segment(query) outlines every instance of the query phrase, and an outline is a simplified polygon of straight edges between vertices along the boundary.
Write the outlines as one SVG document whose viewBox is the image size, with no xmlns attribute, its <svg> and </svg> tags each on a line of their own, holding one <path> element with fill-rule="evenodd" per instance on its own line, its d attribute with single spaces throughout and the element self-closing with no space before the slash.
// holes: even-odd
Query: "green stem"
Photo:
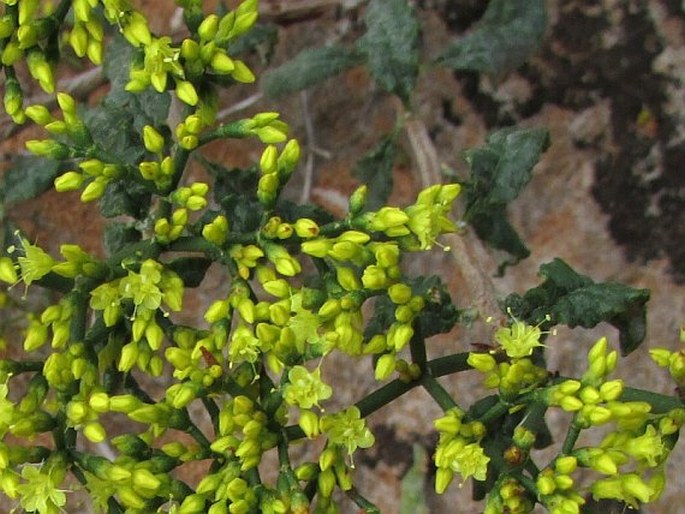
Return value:
<svg viewBox="0 0 685 514">
<path fill-rule="evenodd" d="M 380 509 L 376 505 L 372 503 L 359 493 L 355 487 L 353 487 L 348 491 L 346 492 L 347 496 L 359 507 L 364 514 L 380 514 Z"/>
<path fill-rule="evenodd" d="M 425 339 L 422 334 L 421 323 L 419 322 L 414 324 L 414 333 L 411 338 L 410 343 L 410 350 L 412 361 L 413 363 L 418 365 L 422 374 L 425 372 L 427 365 L 427 357 L 425 343 Z"/>
<path fill-rule="evenodd" d="M 477 419 L 486 425 L 494 420 L 498 419 L 508 412 L 509 406 L 500 400 L 496 404 L 489 408 L 483 415 Z"/>
<path fill-rule="evenodd" d="M 652 414 L 662 414 L 677 408 L 683 408 L 683 403 L 676 397 L 672 396 L 668 396 L 653 392 L 635 388 L 625 387 L 620 400 L 623 401 L 643 401 L 649 403 L 652 407 Z"/>
<path fill-rule="evenodd" d="M 84 341 L 86 334 L 87 312 L 89 299 L 88 298 L 88 294 L 79 290 L 73 292 L 70 296 L 70 302 L 73 308 L 71 317 L 70 332 L 71 341 L 78 342 Z"/>
<path fill-rule="evenodd" d="M 534 481 L 530 478 L 522 474 L 516 476 L 517 481 L 532 495 L 536 498 L 538 497 L 538 493 L 536 485 Z"/>
<path fill-rule="evenodd" d="M 570 425 L 564 441 L 562 446 L 561 453 L 563 455 L 567 455 L 571 453 L 576 442 L 581 432 L 581 428 L 576 421 L 578 415 L 575 415 Z"/>
<path fill-rule="evenodd" d="M 437 377 L 448 375 L 473 369 L 467 362 L 469 355 L 469 351 L 460 353 L 434 359 L 428 362 L 427 366 L 432 376 Z"/>
<path fill-rule="evenodd" d="M 319 235 L 328 237 L 340 235 L 343 232 L 352 228 L 352 224 L 351 220 L 347 219 L 342 220 L 334 221 L 321 226 L 319 230 Z"/>
<path fill-rule="evenodd" d="M 220 414 L 219 408 L 213 400 L 207 396 L 202 396 L 202 402 L 212 422 L 213 427 L 216 433 L 218 433 L 219 414 Z"/>
<path fill-rule="evenodd" d="M 42 372 L 44 365 L 44 361 L 19 361 L 4 359 L 0 361 L 0 369 L 7 372 L 13 376 L 16 376 L 23 373 L 32 372 Z"/>
<path fill-rule="evenodd" d="M 205 133 L 200 136 L 198 146 L 201 146 L 218 139 L 229 138 L 242 139 L 251 136 L 251 134 L 245 130 L 244 120 L 240 120 L 220 126 L 213 130 Z"/>
<path fill-rule="evenodd" d="M 441 384 L 431 375 L 426 374 L 420 379 L 420 383 L 441 408 L 445 411 L 459 406 L 457 404 L 451 396 Z"/>
<path fill-rule="evenodd" d="M 183 176 L 191 152 L 188 150 L 178 146 L 174 154 L 173 161 L 173 176 L 170 185 L 165 192 L 168 193 L 176 189 Z"/>
<path fill-rule="evenodd" d="M 288 450 L 288 439 L 284 433 L 280 439 L 279 437 L 278 446 L 278 454 L 279 462 L 281 469 L 291 469 L 290 460 Z"/>
<path fill-rule="evenodd" d="M 194 424 L 191 421 L 185 430 L 185 432 L 188 434 L 204 449 L 209 449 L 211 444 L 202 431 Z"/>
<path fill-rule="evenodd" d="M 366 396 L 355 404 L 360 411 L 361 417 L 365 417 L 398 398 L 417 385 L 417 382 L 413 382 L 407 383 L 400 380 L 396 379 Z"/>
</svg>

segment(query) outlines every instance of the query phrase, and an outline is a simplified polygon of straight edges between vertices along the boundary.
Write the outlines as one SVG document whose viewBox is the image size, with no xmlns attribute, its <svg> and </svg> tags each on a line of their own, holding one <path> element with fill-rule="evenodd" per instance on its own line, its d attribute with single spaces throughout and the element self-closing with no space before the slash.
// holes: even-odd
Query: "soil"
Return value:
<svg viewBox="0 0 685 514">
<path fill-rule="evenodd" d="M 615 280 L 652 289 L 645 346 L 619 363 L 630 383 L 670 393 L 673 389 L 664 373 L 648 362 L 647 348 L 654 346 L 678 347 L 678 328 L 685 320 L 685 140 L 685 18 L 680 0 L 547 0 L 550 24 L 540 49 L 527 64 L 504 77 L 480 77 L 472 73 L 433 69 L 422 73 L 412 102 L 413 114 L 424 123 L 441 163 L 463 177 L 467 169 L 460 152 L 483 143 L 487 131 L 514 124 L 550 128 L 551 145 L 522 196 L 510 207 L 510 217 L 533 253 L 501 279 L 493 276 L 502 255 L 488 251 L 478 263 L 489 278 L 495 300 L 510 291 L 523 291 L 536 284 L 539 265 L 557 256 L 596 280 Z M 364 68 L 355 68 L 306 92 L 277 100 L 262 99 L 235 116 L 271 109 L 279 109 L 305 147 L 325 150 L 313 154 L 310 198 L 335 212 L 345 211 L 347 197 L 358 183 L 351 173 L 359 156 L 374 146 L 381 134 L 391 131 L 401 106 L 376 88 Z M 411 448 L 417 444 L 430 450 L 436 440 L 426 421 L 440 414 L 420 391 L 413 391 L 396 406 L 386 408 L 370 418 L 379 445 L 357 459 L 362 488 L 386 513 L 399 512 L 402 479 L 413 464 Z M 263 3 L 266 16 L 278 29 L 278 44 L 260 57 L 272 56 L 271 65 L 284 62 L 303 48 L 333 41 L 350 42 L 362 32 L 360 1 L 271 0 Z M 54 251 L 66 238 L 98 252 L 101 227 L 92 208 L 80 206 L 74 196 L 50 194 L 38 200 L 26 202 L 7 215 L 33 238 Z M 422 23 L 422 53 L 425 58 L 437 55 L 445 43 L 471 31 L 488 4 L 479 0 L 416 0 L 415 4 Z M 583 372 L 585 348 L 603 334 L 616 343 L 618 336 L 612 327 L 602 325 L 590 331 L 561 331 L 549 345 L 550 368 L 571 375 Z M 445 275 L 457 305 L 468 308 L 477 301 L 451 255 L 434 254 L 410 263 L 411 269 Z M 324 372 L 335 384 L 339 403 L 354 401 L 374 387 L 372 377 L 362 376 L 346 362 L 330 359 Z M 416 156 L 408 139 L 393 172 L 395 187 L 392 201 L 407 204 L 421 183 Z M 669 469 L 671 478 L 662 499 L 642 512 L 665 514 L 674 512 L 673 505 L 685 505 L 684 444 L 676 448 Z M 470 503 L 468 487 L 453 487 L 443 499 L 430 494 L 429 478 L 426 484 L 430 512 L 481 513 L 483 505 Z M 464 349 L 490 335 L 492 328 L 481 324 L 470 330 L 461 330 L 430 344 L 435 355 Z M 205 155 L 228 166 L 259 158 L 259 153 L 240 144 L 213 144 Z M 190 298 L 188 319 L 197 318 L 223 285 L 217 272 L 211 285 Z M 444 383 L 467 406 L 479 393 L 476 386 L 462 377 L 452 377 Z M 24 140 L 40 137 L 40 132 L 29 127 L 0 144 L 0 151 L 11 155 L 22 151 Z M 168 7 L 155 21 L 161 28 L 172 22 L 170 2 L 148 1 L 145 8 Z M 255 92 L 252 85 L 225 94 L 225 105 L 233 105 Z M 307 183 L 300 175 L 287 192 L 294 198 L 300 197 Z M 257 68 L 266 64 L 257 55 L 251 64 Z"/>
</svg>

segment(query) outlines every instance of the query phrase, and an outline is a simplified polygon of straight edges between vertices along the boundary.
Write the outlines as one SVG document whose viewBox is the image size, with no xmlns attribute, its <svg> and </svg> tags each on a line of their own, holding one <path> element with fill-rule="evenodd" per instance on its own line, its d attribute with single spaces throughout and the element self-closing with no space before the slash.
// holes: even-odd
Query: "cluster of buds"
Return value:
<svg viewBox="0 0 685 514">
<path fill-rule="evenodd" d="M 521 484 L 514 478 L 507 477 L 496 484 L 488 495 L 485 507 L 483 514 L 499 514 L 505 512 L 512 514 L 527 514 L 531 512 L 534 506 L 529 494 Z M 556 512 L 554 514 L 561 514 Z"/>
<path fill-rule="evenodd" d="M 147 124 L 143 129 L 142 137 L 144 146 L 147 151 L 155 155 L 156 160 L 149 160 L 141 161 L 138 165 L 138 170 L 141 176 L 144 180 L 153 182 L 159 190 L 165 190 L 171 183 L 174 172 L 174 165 L 172 156 L 164 155 L 166 143 L 165 137 L 153 127 Z"/>
<path fill-rule="evenodd" d="M 444 185 L 439 184 L 429 187 L 420 192 L 415 203 L 403 209 L 392 207 L 382 207 L 379 211 L 368 213 L 360 217 L 359 226 L 372 231 L 381 232 L 389 237 L 399 239 L 404 249 L 416 251 L 431 249 L 436 242 L 439 235 L 456 231 L 457 227 L 449 217 L 453 202 L 461 191 L 461 186 L 457 184 L 450 184 Z"/>
<path fill-rule="evenodd" d="M 546 392 L 546 400 L 549 405 L 558 406 L 567 411 L 576 413 L 574 424 L 582 428 L 601 425 L 613 421 L 617 421 L 623 424 L 642 423 L 651 408 L 647 402 L 631 402 L 619 401 L 623 391 L 623 381 L 619 379 L 613 380 L 607 380 L 608 375 L 615 369 L 617 358 L 617 351 L 608 352 L 608 343 L 606 338 L 601 338 L 593 346 L 588 353 L 588 367 L 580 380 L 569 379 L 548 388 Z"/>
<path fill-rule="evenodd" d="M 216 453 L 237 459 L 240 464 L 239 469 L 245 471 L 253 468 L 260 463 L 262 453 L 275 446 L 277 442 L 277 436 L 267 428 L 268 418 L 264 412 L 251 400 L 245 396 L 237 396 L 225 404 L 219 413 L 218 422 L 218 436 L 209 448 Z"/>
<path fill-rule="evenodd" d="M 489 352 L 470 352 L 467 362 L 470 366 L 484 374 L 484 385 L 488 388 L 499 388 L 500 397 L 511 401 L 519 395 L 529 391 L 543 383 L 548 379 L 548 372 L 542 367 L 538 366 L 529 358 L 535 349 L 543 346 L 540 340 L 543 333 L 538 326 L 531 326 L 515 319 L 510 326 L 500 328 L 495 332 L 494 339 L 499 344 L 498 348 Z M 507 357 L 503 361 L 502 354 Z"/>
<path fill-rule="evenodd" d="M 87 57 L 93 64 L 98 65 L 102 64 L 103 50 L 104 29 L 96 13 L 93 13 L 94 3 L 88 0 L 73 0 L 72 5 L 74 17 L 74 23 L 68 35 L 68 41 L 74 52 L 80 58 Z M 133 19 L 132 24 L 140 24 L 140 21 Z M 111 13 L 111 9 L 105 9 L 105 13 Z M 129 26 L 128 30 L 129 32 L 133 29 Z M 147 27 L 146 22 L 143 26 Z"/>
<path fill-rule="evenodd" d="M 442 494 L 447 488 L 457 473 L 462 477 L 462 483 L 472 476 L 475 480 L 482 481 L 486 480 L 487 466 L 490 460 L 480 443 L 486 432 L 485 426 L 480 421 L 466 421 L 462 410 L 456 407 L 446 411 L 444 416 L 435 420 L 434 425 L 440 436 L 434 457 L 435 464 L 437 468 L 435 489 L 438 494 Z"/>
<path fill-rule="evenodd" d="M 55 35 L 66 12 L 62 10 L 53 13 L 54 6 L 47 6 L 38 0 L 29 0 L 25 2 L 6 2 L 5 13 L 0 20 L 0 37 L 3 41 L 2 50 L 0 57 L 2 64 L 13 75 L 13 66 L 20 61 L 26 62 L 30 74 L 45 92 L 50 93 L 54 92 L 55 83 L 52 66 L 48 61 L 48 54 L 52 52 L 56 45 Z M 5 106 L 8 113 L 19 123 L 24 122 L 21 113 L 21 90 L 17 82 L 11 85 L 11 91 L 6 90 L 5 97 Z"/>
<path fill-rule="evenodd" d="M 257 20 L 258 8 L 257 0 L 251 0 L 242 3 L 234 10 L 221 17 L 213 14 L 205 17 L 197 29 L 197 39 L 185 38 L 181 44 L 180 55 L 184 61 L 184 67 L 188 78 L 197 80 L 205 73 L 229 76 L 235 81 L 247 83 L 255 81 L 255 77 L 242 61 L 227 56 L 226 48 L 229 43 L 249 30 Z"/>
<path fill-rule="evenodd" d="M 685 386 L 685 349 L 673 352 L 664 348 L 655 348 L 650 350 L 650 355 L 656 364 L 661 367 L 668 368 L 669 373 L 679 388 Z M 681 328 L 680 333 L 680 342 L 685 345 L 685 328 Z"/>
<path fill-rule="evenodd" d="M 143 49 L 143 58 L 141 63 L 133 66 L 130 72 L 130 79 L 125 89 L 132 92 L 140 92 L 151 86 L 158 92 L 164 92 L 168 87 L 169 78 L 173 79 L 176 96 L 185 103 L 192 106 L 198 105 L 199 100 L 198 89 L 205 76 L 229 77 L 238 82 L 252 82 L 256 79 L 244 62 L 228 56 L 226 50 L 228 43 L 248 30 L 257 19 L 257 0 L 251 0 L 242 3 L 236 10 L 228 13 L 221 18 L 216 15 L 210 15 L 203 19 L 197 28 L 194 38 L 185 38 L 179 46 L 174 46 L 168 36 L 157 37 L 149 35 L 139 42 Z"/>
<path fill-rule="evenodd" d="M 561 456 L 554 460 L 553 465 L 542 470 L 538 475 L 536 482 L 540 502 L 548 508 L 551 514 L 579 514 L 581 506 L 585 503 L 584 499 L 576 490 L 576 485 L 572 475 L 578 467 L 578 461 L 575 456 Z"/>
</svg>

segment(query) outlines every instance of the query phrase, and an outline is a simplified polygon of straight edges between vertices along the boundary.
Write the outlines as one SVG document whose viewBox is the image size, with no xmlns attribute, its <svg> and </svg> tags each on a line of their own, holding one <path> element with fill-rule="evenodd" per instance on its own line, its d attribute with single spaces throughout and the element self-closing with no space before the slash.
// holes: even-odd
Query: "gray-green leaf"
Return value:
<svg viewBox="0 0 685 514">
<path fill-rule="evenodd" d="M 450 44 L 437 61 L 447 67 L 454 69 L 470 70 L 496 74 L 501 74 L 518 68 L 538 47 L 547 25 L 546 9 L 544 0 L 492 0 L 476 30 L 461 39 Z"/>
<path fill-rule="evenodd" d="M 465 218 L 474 228 L 478 236 L 493 247 L 506 251 L 514 257 L 514 261 L 504 265 L 512 264 L 528 256 L 529 252 L 525 245 L 507 219 L 506 206 L 518 196 L 525 185 L 530 181 L 534 167 L 549 144 L 549 133 L 543 129 L 517 129 L 506 128 L 493 133 L 488 136 L 485 146 L 465 152 L 465 158 L 471 169 L 471 177 L 466 186 L 466 197 L 467 205 Z"/>
<path fill-rule="evenodd" d="M 551 324 L 564 324 L 570 327 L 581 326 L 585 328 L 591 328 L 604 321 L 608 322 L 619 330 L 620 348 L 623 355 L 629 354 L 641 344 L 646 334 L 646 304 L 650 296 L 649 290 L 632 288 L 623 284 L 612 282 L 596 283 L 586 276 L 577 273 L 564 261 L 558 258 L 541 266 L 539 274 L 545 279 L 542 284 L 526 292 L 523 296 L 513 294 L 506 298 L 506 305 L 511 308 L 515 315 L 532 323 L 537 323 L 547 315 L 551 317 Z"/>
<path fill-rule="evenodd" d="M 358 49 L 365 57 L 370 71 L 377 83 L 385 90 L 396 94 L 406 105 L 414 88 L 418 72 L 418 47 L 419 25 L 412 8 L 407 0 L 371 0 L 364 18 L 367 26 L 367 32 L 358 42 Z"/>
<path fill-rule="evenodd" d="M 360 56 L 355 52 L 344 47 L 336 45 L 332 46 L 306 49 L 302 51 L 289 61 L 280 66 L 265 73 L 262 80 L 262 89 L 266 95 L 273 98 L 289 94 L 306 89 L 340 73 L 345 70 L 361 63 Z"/>
<path fill-rule="evenodd" d="M 60 167 L 60 162 L 33 156 L 20 156 L 13 162 L 13 166 L 4 173 L 0 182 L 0 200 L 4 206 L 34 198 L 51 188 L 53 181 L 57 175 Z"/>
</svg>

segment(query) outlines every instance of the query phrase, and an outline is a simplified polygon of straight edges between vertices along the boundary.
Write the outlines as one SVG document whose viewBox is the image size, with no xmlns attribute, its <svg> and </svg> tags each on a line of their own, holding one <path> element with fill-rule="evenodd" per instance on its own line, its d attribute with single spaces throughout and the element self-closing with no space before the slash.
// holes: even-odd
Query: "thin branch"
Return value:
<svg viewBox="0 0 685 514">
<path fill-rule="evenodd" d="M 259 101 L 263 98 L 263 94 L 259 92 L 248 97 L 243 100 L 228 107 L 220 111 L 217 115 L 217 121 L 223 121 L 232 115 L 236 113 L 244 110 L 250 107 Z"/>
<path fill-rule="evenodd" d="M 305 90 L 300 93 L 301 106 L 306 136 L 306 160 L 304 174 L 304 182 L 301 193 L 300 202 L 305 203 L 309 201 L 311 193 L 313 172 L 314 168 L 314 153 L 312 149 L 315 147 L 314 136 L 314 129 L 308 106 L 308 92 Z"/>
</svg>

